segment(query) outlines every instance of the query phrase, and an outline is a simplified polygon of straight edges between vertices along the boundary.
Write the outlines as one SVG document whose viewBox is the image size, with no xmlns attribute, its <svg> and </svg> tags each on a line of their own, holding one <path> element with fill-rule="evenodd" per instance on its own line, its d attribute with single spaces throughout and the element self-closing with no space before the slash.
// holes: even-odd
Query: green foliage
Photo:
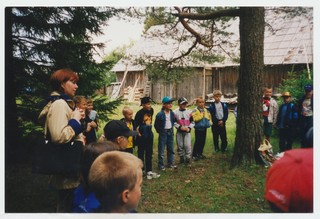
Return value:
<svg viewBox="0 0 320 219">
<path fill-rule="evenodd" d="M 125 45 L 118 47 L 110 52 L 106 57 L 105 56 L 103 61 L 112 63 L 112 66 L 114 66 L 118 61 L 124 57 L 127 49 L 132 47 L 134 44 L 134 42 L 132 41 L 128 44 L 130 45 Z M 109 84 L 116 81 L 116 76 L 115 72 L 111 71 L 111 69 L 108 69 L 105 74 L 106 76 L 106 80 L 105 85 L 111 85 Z"/>
<path fill-rule="evenodd" d="M 288 78 L 283 80 L 282 84 L 280 85 L 279 89 L 281 93 L 287 91 L 291 93 L 292 97 L 292 99 L 298 100 L 300 98 L 304 95 L 304 86 L 307 84 L 313 84 L 313 80 L 311 79 L 309 79 L 308 71 L 306 70 L 304 70 L 300 72 L 291 71 L 293 72 L 288 72 Z M 313 78 L 313 71 L 310 72 L 311 78 Z"/>
<path fill-rule="evenodd" d="M 20 129 L 27 133 L 32 129 L 32 124 L 36 125 L 33 129 L 37 129 L 36 123 L 38 115 L 44 105 L 49 94 L 48 83 L 50 75 L 56 70 L 62 68 L 70 68 L 79 73 L 80 82 L 78 82 L 79 88 L 76 94 L 83 95 L 91 95 L 97 90 L 104 86 L 107 81 L 106 72 L 110 70 L 113 62 L 107 61 L 97 64 L 93 58 L 96 49 L 104 47 L 101 43 L 91 43 L 91 36 L 102 34 L 102 27 L 108 19 L 117 13 L 117 9 L 105 7 L 96 8 L 94 7 L 13 7 L 15 8 L 6 7 L 6 25 L 9 27 L 6 32 L 6 43 L 7 47 L 6 54 L 6 75 L 8 79 L 5 86 L 10 87 L 6 93 L 7 100 L 11 99 L 10 103 L 16 103 L 17 110 L 16 114 L 11 114 L 9 120 L 17 120 Z"/>
<path fill-rule="evenodd" d="M 156 25 L 160 25 L 174 22 L 175 18 L 175 17 L 170 14 L 172 13 L 169 13 L 169 9 L 164 7 L 146 7 L 145 11 L 146 13 L 146 17 L 144 23 L 144 30 L 146 31 L 151 27 Z"/>
<path fill-rule="evenodd" d="M 195 63 L 200 62 L 198 61 L 211 63 L 220 62 L 224 62 L 222 61 L 226 58 L 222 56 L 218 56 L 214 54 L 210 53 L 206 53 L 206 51 L 200 49 L 196 51 L 192 51 L 190 55 L 192 59 L 194 62 Z"/>
<path fill-rule="evenodd" d="M 175 82 L 177 83 L 182 82 L 183 79 L 189 76 L 192 72 L 192 68 L 184 67 L 170 67 L 167 63 L 166 61 L 157 61 L 159 62 L 147 63 L 146 66 L 146 71 L 150 80 L 153 81 L 157 81 L 162 80 L 168 82 Z"/>
<path fill-rule="evenodd" d="M 122 99 L 118 99 L 111 101 L 110 98 L 104 95 L 95 95 L 91 97 L 94 103 L 94 109 L 98 112 L 99 118 L 99 120 L 108 121 L 111 119 L 110 116 L 115 114 L 115 111 L 123 101 Z"/>
</svg>

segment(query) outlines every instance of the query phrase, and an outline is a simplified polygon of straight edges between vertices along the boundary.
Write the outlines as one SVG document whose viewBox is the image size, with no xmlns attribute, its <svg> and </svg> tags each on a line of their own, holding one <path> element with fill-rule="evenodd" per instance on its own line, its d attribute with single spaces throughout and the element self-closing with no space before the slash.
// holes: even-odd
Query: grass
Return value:
<svg viewBox="0 0 320 219">
<path fill-rule="evenodd" d="M 155 131 L 153 162 L 154 171 L 161 173 L 161 178 L 150 180 L 144 179 L 142 190 L 142 196 L 137 211 L 143 213 L 256 213 L 264 213 L 271 212 L 268 204 L 263 197 L 264 193 L 265 177 L 267 171 L 266 167 L 254 165 L 249 167 L 245 167 L 230 169 L 229 166 L 232 154 L 235 135 L 235 119 L 231 112 L 227 121 L 228 143 L 228 152 L 224 154 L 220 153 L 213 153 L 213 144 L 211 131 L 208 129 L 206 144 L 204 150 L 207 159 L 198 161 L 192 163 L 191 167 L 180 165 L 174 170 L 168 169 L 165 171 L 159 172 L 156 167 L 157 157 L 157 145 L 158 135 Z M 19 162 L 14 164 L 6 165 L 5 180 L 5 211 L 8 213 L 21 213 L 54 212 L 56 193 L 48 187 L 49 176 L 31 174 L 31 162 Z M 122 117 L 121 106 L 111 118 L 118 119 Z M 274 150 L 277 151 L 278 145 L 278 139 L 273 135 L 271 142 L 274 146 Z M 141 108 L 138 104 L 131 104 L 130 107 L 136 112 Z M 161 105 L 154 105 L 155 115 L 160 109 Z M 194 142 L 194 133 L 192 130 L 192 142 Z M 105 123 L 101 122 L 100 127 L 104 127 Z M 178 163 L 178 157 L 176 152 L 176 163 Z M 101 134 L 102 128 L 97 132 Z M 298 147 L 296 142 L 293 147 Z M 138 149 L 135 149 L 135 155 Z"/>
</svg>

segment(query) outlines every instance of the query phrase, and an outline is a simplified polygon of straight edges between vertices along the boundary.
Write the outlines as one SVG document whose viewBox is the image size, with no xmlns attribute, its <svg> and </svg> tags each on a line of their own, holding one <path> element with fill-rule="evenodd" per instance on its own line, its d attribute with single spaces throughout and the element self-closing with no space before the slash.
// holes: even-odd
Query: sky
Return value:
<svg viewBox="0 0 320 219">
<path fill-rule="evenodd" d="M 105 47 L 103 51 L 100 51 L 100 56 L 94 56 L 94 59 L 99 63 L 105 55 L 106 55 L 116 48 L 124 45 L 128 45 L 132 41 L 137 42 L 140 38 L 142 34 L 143 28 L 143 23 L 137 19 L 130 18 L 125 20 L 114 17 L 107 22 L 107 26 L 103 28 L 104 34 L 94 38 L 94 42 L 98 42 L 105 43 Z"/>
</svg>

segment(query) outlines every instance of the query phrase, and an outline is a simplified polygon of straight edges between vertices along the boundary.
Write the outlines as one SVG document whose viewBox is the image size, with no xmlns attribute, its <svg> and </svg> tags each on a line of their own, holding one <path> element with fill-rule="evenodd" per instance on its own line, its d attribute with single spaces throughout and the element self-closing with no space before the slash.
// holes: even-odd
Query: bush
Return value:
<svg viewBox="0 0 320 219">
<path fill-rule="evenodd" d="M 279 89 L 281 93 L 287 91 L 291 93 L 293 102 L 294 101 L 296 101 L 304 95 L 304 86 L 307 84 L 313 84 L 313 79 L 312 81 L 313 76 L 313 72 L 311 69 L 310 75 L 311 79 L 309 79 L 309 74 L 307 70 L 304 70 L 300 72 L 293 72 L 295 71 L 289 72 L 288 73 L 288 79 L 284 79 L 282 83 L 282 85 L 280 85 Z"/>
</svg>

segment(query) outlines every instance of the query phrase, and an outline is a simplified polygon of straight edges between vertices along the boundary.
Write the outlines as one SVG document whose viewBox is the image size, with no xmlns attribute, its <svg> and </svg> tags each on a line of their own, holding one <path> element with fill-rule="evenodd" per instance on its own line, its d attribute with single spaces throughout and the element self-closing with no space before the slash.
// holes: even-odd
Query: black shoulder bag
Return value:
<svg viewBox="0 0 320 219">
<path fill-rule="evenodd" d="M 41 139 L 38 144 L 35 145 L 33 153 L 32 172 L 40 174 L 49 174 L 47 175 L 56 174 L 71 175 L 79 173 L 81 168 L 81 159 L 83 151 L 83 144 L 81 141 L 77 141 L 71 140 L 70 142 L 62 144 L 53 143 L 51 140 L 51 136 L 49 130 L 45 139 Z"/>
</svg>

